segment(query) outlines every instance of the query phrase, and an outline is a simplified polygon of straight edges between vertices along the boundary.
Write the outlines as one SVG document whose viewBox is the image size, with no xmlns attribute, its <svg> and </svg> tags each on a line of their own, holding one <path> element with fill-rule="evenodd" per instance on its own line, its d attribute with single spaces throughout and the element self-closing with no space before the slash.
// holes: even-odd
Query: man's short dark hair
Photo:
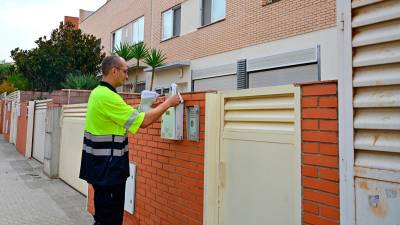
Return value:
<svg viewBox="0 0 400 225">
<path fill-rule="evenodd" d="M 102 71 L 103 76 L 108 74 L 112 68 L 116 67 L 120 67 L 121 65 L 121 58 L 118 56 L 113 55 L 111 56 L 106 56 L 103 60 L 101 65 Z"/>
</svg>

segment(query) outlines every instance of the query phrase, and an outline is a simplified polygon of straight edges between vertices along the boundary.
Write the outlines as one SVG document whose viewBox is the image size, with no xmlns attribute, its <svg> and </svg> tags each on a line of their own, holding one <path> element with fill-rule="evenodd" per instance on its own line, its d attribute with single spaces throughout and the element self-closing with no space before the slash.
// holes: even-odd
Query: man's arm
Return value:
<svg viewBox="0 0 400 225">
<path fill-rule="evenodd" d="M 180 104 L 180 99 L 178 95 L 173 95 L 175 96 L 172 96 L 162 103 L 155 108 L 145 113 L 145 116 L 143 121 L 140 127 L 142 128 L 146 128 L 147 127 L 158 120 L 164 112 L 168 110 L 168 108 L 173 107 Z"/>
</svg>

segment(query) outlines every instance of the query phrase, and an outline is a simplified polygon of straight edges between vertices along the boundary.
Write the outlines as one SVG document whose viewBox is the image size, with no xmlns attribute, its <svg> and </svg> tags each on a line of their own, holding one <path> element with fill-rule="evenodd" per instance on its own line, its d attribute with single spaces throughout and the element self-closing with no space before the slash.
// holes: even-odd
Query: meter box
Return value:
<svg viewBox="0 0 400 225">
<path fill-rule="evenodd" d="M 199 115 L 200 107 L 198 106 L 190 106 L 186 107 L 186 120 L 187 134 L 188 140 L 193 141 L 199 141 Z"/>
<path fill-rule="evenodd" d="M 175 107 L 171 107 L 162 115 L 161 130 L 161 138 L 175 140 L 182 140 L 183 138 L 183 104 L 181 104 Z"/>
<path fill-rule="evenodd" d="M 183 138 L 183 121 L 184 105 L 180 104 L 174 107 L 170 107 L 162 116 L 161 127 L 161 138 L 175 140 L 182 140 Z M 181 100 L 181 103 L 183 103 L 183 99 L 177 91 L 176 88 L 176 84 L 172 84 L 171 86 L 172 92 L 171 94 L 178 94 Z"/>
</svg>

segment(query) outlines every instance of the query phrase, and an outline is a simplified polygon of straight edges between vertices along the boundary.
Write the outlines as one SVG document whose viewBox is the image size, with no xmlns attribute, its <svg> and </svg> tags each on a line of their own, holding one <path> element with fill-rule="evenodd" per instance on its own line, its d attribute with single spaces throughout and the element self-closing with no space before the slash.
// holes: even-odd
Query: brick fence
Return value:
<svg viewBox="0 0 400 225">
<path fill-rule="evenodd" d="M 302 180 L 303 202 L 303 224 L 322 225 L 335 225 L 339 224 L 339 178 L 338 159 L 338 118 L 337 81 L 329 81 L 327 82 L 310 83 L 301 85 L 302 98 L 301 102 L 302 112 Z"/>
<path fill-rule="evenodd" d="M 186 130 L 186 114 L 184 117 L 184 140 L 180 141 L 167 140 L 160 138 L 160 131 L 161 125 L 160 120 L 146 129 L 141 129 L 134 135 L 129 135 L 129 159 L 137 165 L 135 203 L 135 213 L 131 215 L 125 211 L 124 220 L 125 225 L 147 224 L 184 225 L 202 225 L 203 217 L 204 155 L 205 109 L 205 93 L 188 93 L 183 95 L 185 102 L 185 106 L 192 106 L 196 105 L 200 106 L 200 142 L 187 141 Z M 93 190 L 90 186 L 88 206 L 90 212 L 94 213 L 93 200 Z M 126 100 L 130 104 L 136 107 L 139 103 L 140 99 Z"/>
<path fill-rule="evenodd" d="M 139 129 L 138 133 L 129 137 L 130 160 L 137 164 L 135 203 L 135 214 L 124 213 L 124 225 L 151 224 L 171 224 L 175 225 L 184 224 L 203 224 L 204 158 L 205 93 L 189 93 L 184 95 L 185 101 L 185 106 L 200 105 L 200 142 L 186 141 L 186 128 L 184 132 L 184 141 L 171 141 L 160 138 L 160 121 L 145 129 Z M 337 81 L 332 81 L 314 83 L 300 84 L 301 89 L 302 127 L 302 220 L 304 225 L 339 225 L 339 185 L 338 152 L 338 128 Z M 93 190 L 89 187 L 89 194 L 88 207 L 90 212 L 94 213 L 93 200 Z M 127 100 L 133 106 L 139 105 L 139 99 Z"/>
</svg>

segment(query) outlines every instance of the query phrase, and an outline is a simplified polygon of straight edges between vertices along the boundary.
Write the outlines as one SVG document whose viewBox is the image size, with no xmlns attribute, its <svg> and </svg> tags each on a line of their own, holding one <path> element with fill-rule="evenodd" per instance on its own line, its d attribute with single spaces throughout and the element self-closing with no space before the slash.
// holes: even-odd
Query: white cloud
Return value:
<svg viewBox="0 0 400 225">
<path fill-rule="evenodd" d="M 11 50 L 17 47 L 24 49 L 29 49 L 35 47 L 34 41 L 40 37 L 45 35 L 48 36 L 53 29 L 58 27 L 59 23 L 64 20 L 64 16 L 79 16 L 79 9 L 94 10 L 98 9 L 107 0 L 0 0 L 0 60 L 5 59 L 11 62 L 10 53 Z"/>
</svg>

